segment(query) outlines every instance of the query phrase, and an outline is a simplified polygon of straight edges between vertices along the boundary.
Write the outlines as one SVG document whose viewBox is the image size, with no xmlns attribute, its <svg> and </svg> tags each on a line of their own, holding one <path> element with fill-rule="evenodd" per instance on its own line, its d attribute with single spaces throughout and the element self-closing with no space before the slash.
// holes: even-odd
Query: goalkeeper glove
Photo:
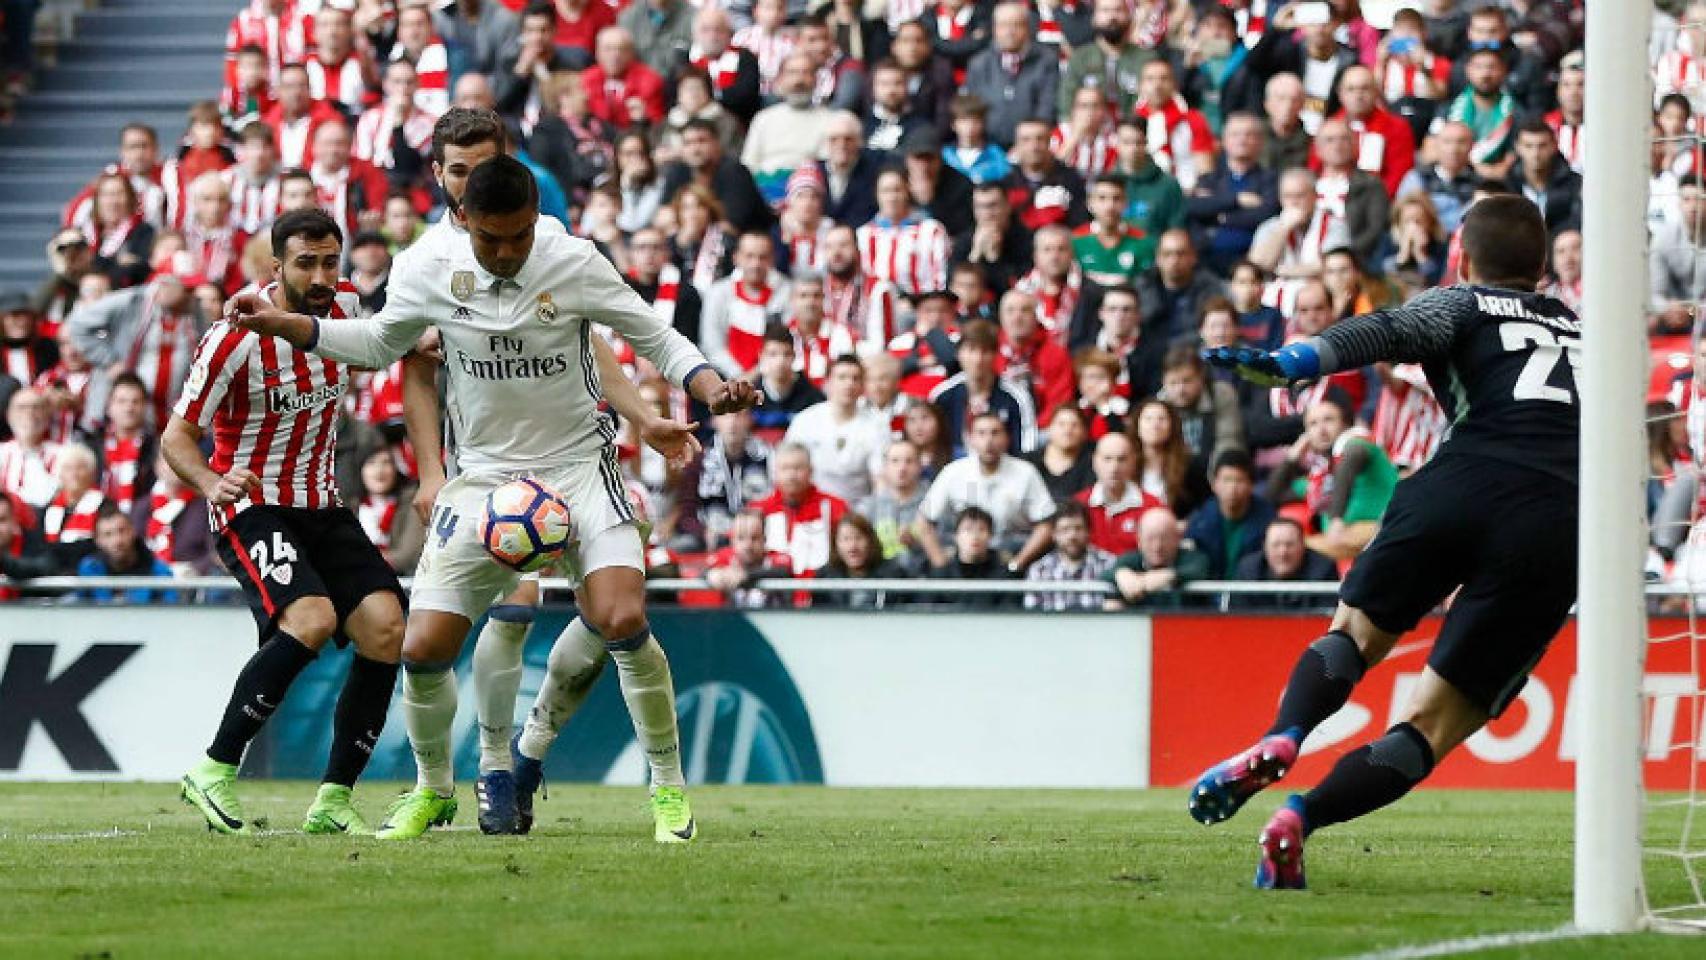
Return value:
<svg viewBox="0 0 1706 960">
<path fill-rule="evenodd" d="M 1307 342 L 1298 342 L 1272 352 L 1250 347 L 1222 347 L 1205 349 L 1202 353 L 1203 359 L 1212 366 L 1235 370 L 1242 378 L 1259 385 L 1273 387 L 1315 378 L 1320 374 L 1320 358 L 1315 348 Z"/>
</svg>

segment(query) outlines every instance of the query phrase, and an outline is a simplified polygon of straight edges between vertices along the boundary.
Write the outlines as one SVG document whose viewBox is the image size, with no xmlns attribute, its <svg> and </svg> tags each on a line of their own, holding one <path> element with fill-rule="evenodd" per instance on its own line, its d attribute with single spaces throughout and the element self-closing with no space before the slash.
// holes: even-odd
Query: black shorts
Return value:
<svg viewBox="0 0 1706 960">
<path fill-rule="evenodd" d="M 353 513 L 344 506 L 317 510 L 260 504 L 240 512 L 218 536 L 217 553 L 225 568 L 240 582 L 259 627 L 259 639 L 263 644 L 273 635 L 279 616 L 296 600 L 303 597 L 325 597 L 331 602 L 340 625 L 372 593 L 390 591 L 406 604 L 406 596 L 394 570 L 366 534 Z M 335 640 L 340 647 L 349 641 L 340 628 Z"/>
<path fill-rule="evenodd" d="M 1438 458 L 1398 485 L 1376 536 L 1349 571 L 1340 593 L 1343 602 L 1362 611 L 1380 629 L 1393 633 L 1407 632 L 1456 589 L 1462 588 L 1446 616 L 1428 661 L 1431 668 L 1493 717 L 1502 714 L 1564 623 L 1577 595 L 1578 489 L 1548 474 L 1491 459 L 1461 455 Z"/>
</svg>

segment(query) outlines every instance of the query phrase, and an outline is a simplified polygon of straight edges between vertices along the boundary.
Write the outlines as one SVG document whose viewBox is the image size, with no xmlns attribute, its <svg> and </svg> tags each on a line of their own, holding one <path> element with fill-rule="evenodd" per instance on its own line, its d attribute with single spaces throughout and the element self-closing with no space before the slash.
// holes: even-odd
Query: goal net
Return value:
<svg viewBox="0 0 1706 960">
<path fill-rule="evenodd" d="M 1644 789 L 1639 810 L 1639 924 L 1654 928 L 1706 933 L 1706 623 L 1706 437 L 1706 379 L 1693 379 L 1695 349 L 1706 326 L 1706 229 L 1706 196 L 1693 177 L 1706 178 L 1706 40 L 1705 8 L 1689 3 L 1662 6 L 1645 32 L 1647 71 L 1617 71 L 1644 80 L 1657 118 L 1639 143 L 1651 173 L 1641 202 L 1630 207 L 1647 218 L 1648 261 L 1656 269 L 1646 291 L 1648 375 L 1640 386 L 1647 402 L 1649 485 L 1658 496 L 1652 518 L 1648 578 L 1659 585 L 1648 591 L 1646 648 L 1623 652 L 1638 658 L 1641 714 L 1639 753 Z M 1615 896 L 1615 892 L 1583 890 L 1585 817 L 1578 816 L 1578 923 L 1605 905 L 1582 903 L 1585 896 Z M 1589 258 L 1584 285 L 1617 285 L 1615 268 Z M 1590 548 L 1595 526 L 1609 528 L 1617 518 L 1596 517 L 1584 490 L 1584 548 Z M 1602 242 L 1594 233 L 1615 216 L 1633 214 L 1613 209 L 1588 218 L 1585 247 Z M 1584 409 L 1584 457 L 1593 455 L 1595 423 L 1589 409 Z M 1611 71 L 1590 66 L 1589 119 L 1593 120 L 1594 84 Z M 1601 192 L 1587 203 L 1605 202 L 1605 166 L 1592 174 Z M 1590 636 L 1584 623 L 1582 661 L 1585 669 L 1588 645 L 1608 638 Z M 1608 69 L 1633 42 L 1628 40 L 1604 59 Z M 1589 21 L 1589 63 L 1594 54 L 1592 31 L 1604 21 Z M 1661 9 L 1667 6 L 1679 15 L 1674 29 Z M 1586 324 L 1605 323 L 1605 314 L 1587 313 Z M 1608 399 L 1604 395 L 1584 397 L 1584 408 Z M 1591 132 L 1586 141 L 1589 155 L 1599 141 Z M 1584 565 L 1584 601 L 1592 594 Z M 1579 780 L 1578 798 L 1592 791 Z M 1626 12 L 1647 12 L 1644 2 Z M 1665 273 L 1679 283 L 1659 283 Z M 1587 726 L 1598 718 L 1584 711 Z"/>
</svg>

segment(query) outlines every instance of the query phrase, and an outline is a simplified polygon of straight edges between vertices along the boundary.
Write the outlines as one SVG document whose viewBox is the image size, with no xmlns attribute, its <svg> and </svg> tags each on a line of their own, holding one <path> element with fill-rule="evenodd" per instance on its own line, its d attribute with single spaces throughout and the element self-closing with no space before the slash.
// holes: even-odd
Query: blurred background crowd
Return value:
<svg viewBox="0 0 1706 960">
<path fill-rule="evenodd" d="M 433 122 L 449 105 L 496 109 L 541 185 L 544 212 L 593 242 L 727 375 L 754 379 L 766 400 L 754 413 L 704 416 L 621 342 L 613 344 L 648 400 L 704 424 L 704 456 L 678 469 L 631 441 L 621 447 L 630 487 L 651 521 L 654 568 L 709 580 L 682 602 L 799 606 L 805 597 L 750 589 L 760 577 L 1029 579 L 1033 591 L 954 601 L 1061 609 L 1211 603 L 1179 588 L 1197 580 L 1331 581 L 1368 541 L 1395 483 L 1427 460 L 1448 428 L 1419 366 L 1379 364 L 1296 389 L 1255 388 L 1202 365 L 1202 346 L 1276 346 L 1457 279 L 1457 223 L 1480 196 L 1517 193 L 1539 205 L 1554 236 L 1549 293 L 1580 305 L 1584 63 L 1581 1 L 947 0 L 532 0 L 257 0 L 232 11 L 222 89 L 209 89 L 176 130 L 135 124 L 113 131 L 117 156 L 65 205 L 35 288 L 0 292 L 0 570 L 13 577 L 73 572 L 182 574 L 214 571 L 203 505 L 158 462 L 156 441 L 199 338 L 228 294 L 272 277 L 267 227 L 281 211 L 320 205 L 345 227 L 349 274 L 368 310 L 382 310 L 391 261 L 445 211 L 429 155 Z M 1654 350 L 1654 509 L 1689 456 L 1680 421 L 1702 273 L 1698 99 L 1706 69 L 1706 2 L 1662 16 L 1654 35 L 1653 308 L 1644 331 Z M 343 410 L 337 451 L 343 498 L 400 571 L 411 570 L 422 545 L 396 369 L 363 374 Z M 7 91 L 29 87 L 33 0 L 4 0 Z M 924 583 L 912 592 L 858 591 L 816 597 L 815 603 L 869 606 L 934 599 Z M 1331 598 L 1276 592 L 1241 603 L 1319 607 Z M 1061 590 L 1062 581 L 1112 583 L 1110 596 Z"/>
</svg>

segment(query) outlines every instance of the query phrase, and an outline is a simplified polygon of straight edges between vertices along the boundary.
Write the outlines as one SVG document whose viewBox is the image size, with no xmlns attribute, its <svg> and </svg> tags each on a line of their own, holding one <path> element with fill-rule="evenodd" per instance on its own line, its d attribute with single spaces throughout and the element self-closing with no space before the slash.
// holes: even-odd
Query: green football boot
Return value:
<svg viewBox="0 0 1706 960">
<path fill-rule="evenodd" d="M 323 783 L 319 788 L 314 801 L 307 813 L 302 826 L 303 832 L 309 834 L 342 834 L 371 835 L 373 831 L 353 805 L 351 788 L 337 784 Z"/>
<path fill-rule="evenodd" d="M 374 835 L 381 840 L 402 840 L 418 838 L 433 826 L 449 825 L 457 812 L 457 802 L 454 795 L 441 796 L 429 787 L 418 787 L 397 797 L 387 810 L 386 815 Z"/>
<path fill-rule="evenodd" d="M 655 823 L 654 839 L 661 843 L 685 843 L 693 841 L 697 835 L 696 824 L 689 804 L 681 787 L 659 786 L 652 791 L 651 802 Z"/>
<path fill-rule="evenodd" d="M 240 834 L 249 832 L 242 806 L 236 795 L 235 784 L 238 770 L 236 766 L 204 758 L 202 762 L 184 775 L 181 781 L 180 797 L 186 803 L 195 808 L 204 816 L 209 830 L 227 834 Z"/>
</svg>

